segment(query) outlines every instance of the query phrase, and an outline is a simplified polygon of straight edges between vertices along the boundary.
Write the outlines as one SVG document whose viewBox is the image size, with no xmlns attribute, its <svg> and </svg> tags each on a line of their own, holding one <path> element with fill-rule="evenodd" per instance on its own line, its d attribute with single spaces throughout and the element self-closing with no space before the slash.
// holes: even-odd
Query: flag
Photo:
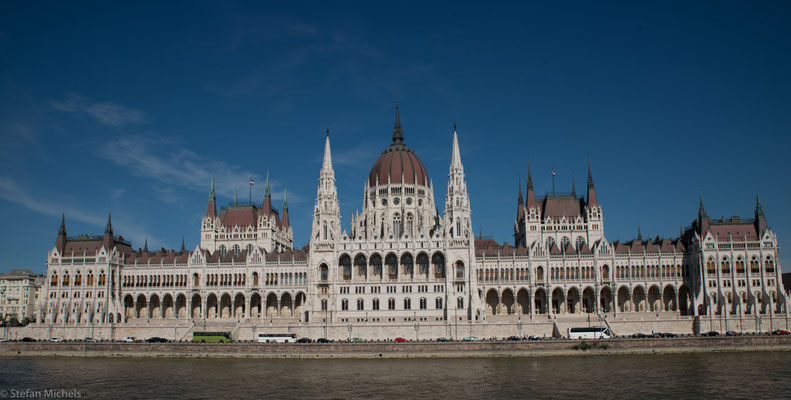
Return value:
<svg viewBox="0 0 791 400">
<path fill-rule="evenodd" d="M 250 181 L 250 185 L 254 185 L 254 180 L 251 176 Z"/>
<path fill-rule="evenodd" d="M 553 174 L 551 175 L 556 176 L 556 172 L 553 168 L 552 173 Z"/>
</svg>

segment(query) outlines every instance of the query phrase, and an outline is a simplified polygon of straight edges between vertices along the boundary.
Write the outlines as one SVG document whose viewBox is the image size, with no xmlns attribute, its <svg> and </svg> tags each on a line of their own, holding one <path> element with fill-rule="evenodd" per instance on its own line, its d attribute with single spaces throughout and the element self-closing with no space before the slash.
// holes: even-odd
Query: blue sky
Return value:
<svg viewBox="0 0 791 400">
<path fill-rule="evenodd" d="M 89 2 L 9 2 L 0 2 L 0 220 L 0 270 L 22 267 L 42 272 L 64 211 L 69 234 L 101 233 L 110 209 L 116 233 L 132 239 L 134 247 L 179 248 L 183 236 L 189 249 L 196 246 L 212 173 L 216 175 L 220 203 L 228 204 L 238 189 L 240 199 L 247 199 L 249 176 L 255 177 L 254 201 L 261 202 L 267 169 L 271 177 L 275 202 L 279 207 L 286 185 L 297 247 L 307 244 L 326 128 L 330 129 L 344 228 L 362 201 L 362 186 L 374 161 L 391 140 L 396 92 L 400 99 L 405 141 L 426 164 L 442 212 L 451 152 L 452 125 L 457 124 L 473 210 L 474 229 L 501 242 L 511 242 L 519 176 L 525 182 L 529 159 L 538 194 L 551 190 L 551 168 L 557 169 L 557 191 L 570 191 L 572 177 L 583 194 L 588 156 L 591 160 L 598 197 L 605 214 L 605 234 L 611 241 L 633 239 L 639 223 L 644 236 L 672 236 L 694 219 L 701 192 L 710 216 L 752 216 L 759 191 L 769 224 L 785 246 L 791 236 L 788 145 L 791 128 L 791 8 L 788 2 L 553 2 L 509 4 L 400 2 L 300 3 L 287 8 L 251 3 Z"/>
</svg>

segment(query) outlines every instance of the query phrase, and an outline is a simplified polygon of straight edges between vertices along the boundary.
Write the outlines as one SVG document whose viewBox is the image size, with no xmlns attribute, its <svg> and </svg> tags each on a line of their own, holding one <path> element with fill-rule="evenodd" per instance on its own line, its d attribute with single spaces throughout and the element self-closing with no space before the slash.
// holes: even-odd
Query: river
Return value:
<svg viewBox="0 0 791 400">
<path fill-rule="evenodd" d="M 530 398 L 787 398 L 791 397 L 791 352 L 748 352 L 744 353 L 724 353 L 508 358 L 446 359 L 316 359 L 163 359 L 141 358 L 0 358 L 0 398 L 19 398 L 26 396 L 51 397 L 54 392 L 86 398 L 188 399 L 195 398 L 276 398 L 291 399 L 390 398 L 394 399 L 427 398 L 479 399 L 488 397 L 513 399 Z"/>
</svg>

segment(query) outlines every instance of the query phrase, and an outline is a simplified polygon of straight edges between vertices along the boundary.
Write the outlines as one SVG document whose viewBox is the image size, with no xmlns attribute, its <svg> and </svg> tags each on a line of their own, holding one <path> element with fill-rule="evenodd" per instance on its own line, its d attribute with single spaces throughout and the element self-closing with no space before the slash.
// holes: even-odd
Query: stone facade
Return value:
<svg viewBox="0 0 791 400">
<path fill-rule="evenodd" d="M 0 320 L 7 321 L 15 317 L 17 321 L 21 322 L 26 319 L 35 320 L 37 316 L 37 309 L 38 297 L 44 281 L 44 276 L 24 269 L 17 269 L 9 272 L 0 274 Z"/>
<path fill-rule="evenodd" d="M 676 238 L 609 242 L 604 235 L 604 210 L 598 202 L 590 166 L 585 197 L 572 193 L 536 198 L 529 171 L 525 200 L 520 186 L 513 245 L 473 237 L 472 213 L 457 134 L 454 126 L 444 212 L 440 215 L 435 204 L 432 179 L 414 151 L 406 147 L 397 106 L 392 144 L 379 156 L 363 186 L 362 209 L 353 215 L 349 231 L 342 228 L 329 135 L 327 131 L 308 247 L 293 250 L 293 234 L 288 219 L 287 200 L 280 211 L 272 208 L 269 184 L 262 205 L 236 203 L 217 213 L 213 181 L 206 214 L 201 223 L 201 242 L 193 250 L 165 251 L 134 250 L 129 242 L 114 235 L 109 216 L 104 236 L 67 237 L 64 218 L 53 249 L 49 253 L 44 293 L 39 302 L 38 333 L 100 331 L 103 336 L 134 331 L 143 336 L 170 330 L 176 339 L 197 330 L 231 331 L 235 338 L 252 339 L 257 332 L 288 332 L 307 336 L 384 338 L 397 336 L 438 337 L 564 334 L 571 326 L 607 325 L 617 334 L 659 330 L 691 333 L 704 325 L 716 330 L 758 331 L 788 325 L 788 294 L 782 289 L 776 237 L 768 226 L 759 200 L 754 219 L 711 220 L 707 215 L 701 199 L 698 218 Z"/>
</svg>

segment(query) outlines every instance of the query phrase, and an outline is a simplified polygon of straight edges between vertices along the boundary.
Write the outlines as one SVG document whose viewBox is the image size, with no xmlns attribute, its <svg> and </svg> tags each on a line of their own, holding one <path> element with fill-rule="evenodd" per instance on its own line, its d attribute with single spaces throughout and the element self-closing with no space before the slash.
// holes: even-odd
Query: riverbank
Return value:
<svg viewBox="0 0 791 400">
<path fill-rule="evenodd" d="M 791 351 L 791 336 L 738 336 L 734 337 L 697 337 L 595 340 L 589 341 L 559 340 L 509 342 L 505 341 L 489 342 L 417 342 L 397 343 L 391 342 L 369 343 L 287 344 L 234 343 L 226 344 L 170 343 L 85 343 L 79 342 L 57 343 L 44 342 L 26 343 L 16 342 L 0 343 L 0 357 L 127 357 L 174 358 L 431 358 L 535 357 L 540 356 L 599 356 L 633 354 L 776 351 Z"/>
</svg>

